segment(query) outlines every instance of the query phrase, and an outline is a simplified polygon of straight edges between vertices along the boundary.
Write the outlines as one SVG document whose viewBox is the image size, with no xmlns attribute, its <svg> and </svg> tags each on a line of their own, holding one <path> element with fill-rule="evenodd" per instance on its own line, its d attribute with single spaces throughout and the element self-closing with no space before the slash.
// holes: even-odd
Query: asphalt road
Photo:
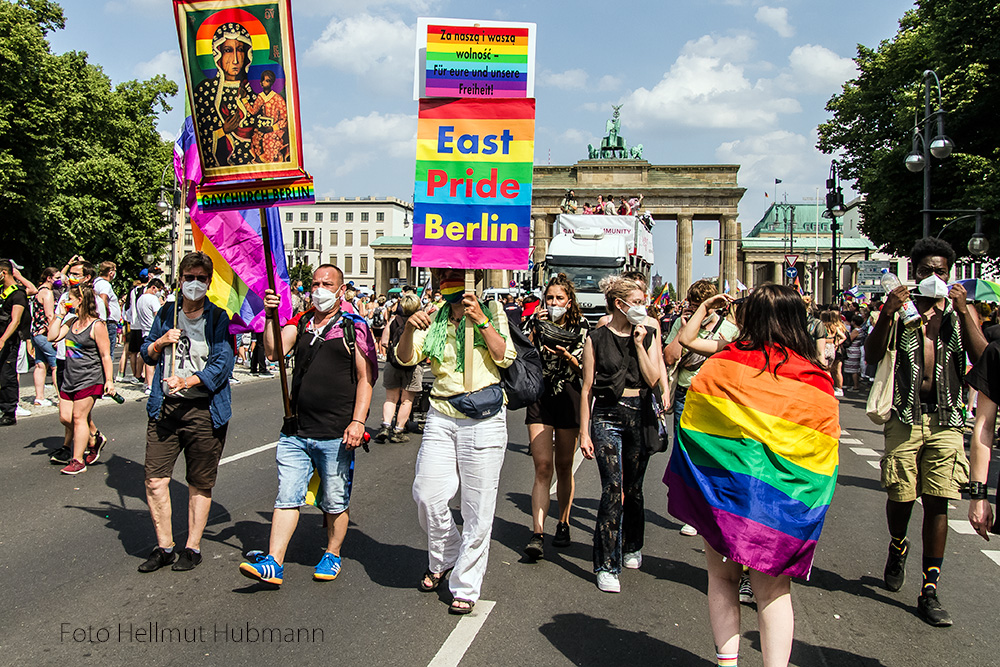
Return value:
<svg viewBox="0 0 1000 667">
<path fill-rule="evenodd" d="M 105 400 L 94 412 L 98 425 L 112 440 L 100 462 L 77 477 L 61 476 L 46 454 L 60 443 L 62 429 L 55 414 L 36 414 L 0 431 L 0 548 L 4 603 L 0 612 L 0 664 L 267 664 L 276 663 L 358 665 L 520 665 L 715 664 L 705 593 L 707 584 L 700 538 L 685 538 L 665 511 L 666 491 L 660 480 L 668 455 L 654 456 L 646 480 L 647 533 L 642 570 L 623 573 L 621 595 L 602 594 L 594 585 L 590 545 L 600 487 L 595 464 L 586 461 L 579 467 L 571 546 L 557 551 L 546 542 L 546 560 L 529 564 L 520 553 L 528 538 L 532 469 L 522 411 L 509 416 L 510 441 L 503 471 L 483 598 L 473 615 L 461 619 L 447 614 L 448 594 L 421 594 L 415 586 L 426 566 L 425 545 L 410 490 L 419 438 L 406 445 L 373 445 L 371 453 L 359 452 L 343 570 L 336 582 L 316 583 L 310 577 L 325 545 L 319 511 L 306 509 L 289 550 L 282 588 L 252 583 L 237 572 L 245 550 L 266 548 L 276 484 L 273 447 L 280 424 L 280 393 L 277 378 L 234 386 L 234 414 L 203 548 L 205 562 L 191 573 L 135 571 L 155 543 L 142 485 L 146 404 L 130 400 L 119 406 Z M 999 664 L 991 647 L 1000 596 L 1000 545 L 963 532 L 968 501 L 957 502 L 939 591 L 956 624 L 950 629 L 931 629 L 914 615 L 919 586 L 919 509 L 910 530 L 915 545 L 904 589 L 891 594 L 880 584 L 887 543 L 876 465 L 882 435 L 865 418 L 860 398 L 842 402 L 843 439 L 839 482 L 810 580 L 792 587 L 796 618 L 793 665 L 982 666 Z M 744 606 L 741 665 L 761 665 L 755 609 Z M 173 485 L 176 542 L 183 543 L 185 492 L 180 469 Z M 378 385 L 373 415 L 378 414 L 384 391 Z"/>
</svg>

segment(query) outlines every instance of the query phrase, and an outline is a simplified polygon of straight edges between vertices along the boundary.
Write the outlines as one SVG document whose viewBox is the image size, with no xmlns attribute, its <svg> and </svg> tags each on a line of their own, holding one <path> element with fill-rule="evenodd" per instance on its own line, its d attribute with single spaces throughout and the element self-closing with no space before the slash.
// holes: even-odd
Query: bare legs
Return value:
<svg viewBox="0 0 1000 667">
<path fill-rule="evenodd" d="M 396 430 L 404 430 L 411 414 L 415 393 L 401 388 L 386 389 L 386 397 L 383 407 L 383 413 L 382 424 L 392 424 L 393 417 L 396 416 Z M 396 409 L 398 403 L 398 415 Z"/>
<path fill-rule="evenodd" d="M 529 424 L 530 451 L 533 459 L 535 474 L 532 492 L 533 533 L 544 533 L 544 520 L 548 513 L 550 502 L 550 489 L 554 471 L 557 479 L 557 498 L 560 511 L 559 522 L 568 523 L 575 489 L 572 467 L 578 433 L 578 429 L 554 429 L 550 426 L 541 424 Z"/>
<path fill-rule="evenodd" d="M 170 477 L 148 479 L 145 482 L 147 499 L 159 547 L 164 549 L 172 547 L 174 543 L 172 533 L 172 510 L 169 489 Z M 200 551 L 200 542 L 206 526 L 212 500 L 212 489 L 205 489 L 189 486 L 188 527 L 187 548 Z"/>
<path fill-rule="evenodd" d="M 277 508 L 273 510 L 269 549 L 269 553 L 278 564 L 283 564 L 288 545 L 297 525 L 299 514 L 299 508 L 285 509 Z M 326 513 L 326 520 L 328 543 L 326 551 L 339 557 L 349 524 L 348 510 L 337 514 Z"/>
<path fill-rule="evenodd" d="M 91 440 L 90 413 L 95 401 L 94 397 L 88 397 L 75 401 L 60 399 L 59 405 L 60 421 L 66 428 L 67 437 L 64 444 L 72 449 L 73 458 L 80 461 L 84 460 L 85 452 Z"/>
<path fill-rule="evenodd" d="M 41 401 L 44 397 L 44 393 L 47 365 L 43 363 L 37 363 L 34 368 L 33 373 L 33 377 L 35 392 L 35 401 Z M 54 366 L 51 370 L 53 388 L 57 390 L 56 373 Z"/>
<path fill-rule="evenodd" d="M 758 608 L 758 620 L 764 667 L 786 667 L 790 656 L 794 627 L 794 618 L 790 595 L 790 578 L 786 576 L 773 577 L 751 569 L 750 576 Z M 740 633 L 740 607 L 738 589 L 743 566 L 733 561 L 725 559 L 706 542 L 705 547 L 709 581 L 708 592 L 710 616 L 713 635 L 719 654 L 738 654 Z"/>
</svg>

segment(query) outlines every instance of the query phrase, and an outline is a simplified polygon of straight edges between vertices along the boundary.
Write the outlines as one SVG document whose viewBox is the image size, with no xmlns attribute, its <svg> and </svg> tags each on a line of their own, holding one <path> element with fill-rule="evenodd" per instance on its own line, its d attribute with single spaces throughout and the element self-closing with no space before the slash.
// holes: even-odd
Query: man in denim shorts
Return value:
<svg viewBox="0 0 1000 667">
<path fill-rule="evenodd" d="M 294 349 L 296 358 L 292 382 L 292 401 L 297 423 L 284 425 L 276 452 L 279 488 L 274 506 L 268 553 L 252 551 L 240 566 L 241 573 L 249 578 L 277 585 L 282 583 L 286 550 L 297 525 L 300 509 L 305 504 L 310 478 L 315 467 L 320 482 L 315 504 L 323 511 L 327 535 L 327 548 L 313 571 L 315 581 L 335 580 L 341 569 L 341 550 L 349 523 L 348 511 L 354 471 L 354 450 L 365 442 L 365 425 L 377 372 L 377 359 L 374 341 L 364 319 L 346 310 L 351 307 L 342 301 L 345 289 L 342 271 L 328 263 L 315 270 L 312 285 L 312 308 L 290 319 L 282 329 L 281 356 Z M 278 360 L 279 354 L 270 320 L 276 316 L 281 299 L 268 289 L 264 302 L 268 320 L 264 333 L 264 349 L 269 360 Z"/>
<path fill-rule="evenodd" d="M 936 596 L 948 531 L 947 513 L 949 499 L 960 499 L 960 486 L 968 481 L 968 463 L 964 449 L 963 430 L 965 424 L 963 386 L 967 356 L 975 363 L 987 345 L 974 310 L 968 304 L 963 286 L 947 284 L 956 253 L 946 241 L 924 237 L 913 246 L 910 258 L 919 287 L 914 302 L 921 319 L 906 327 L 901 319 L 911 295 L 904 285 L 888 293 L 880 315 L 865 344 L 867 363 L 878 364 L 886 354 L 891 332 L 896 355 L 893 373 L 892 413 L 884 428 L 885 451 L 881 461 L 881 483 L 887 492 L 886 516 L 891 540 L 884 572 L 885 587 L 894 592 L 903 587 L 909 544 L 907 529 L 914 503 L 920 496 L 923 508 L 923 582 L 917 606 L 918 615 L 932 627 L 952 626 L 952 620 Z"/>
</svg>

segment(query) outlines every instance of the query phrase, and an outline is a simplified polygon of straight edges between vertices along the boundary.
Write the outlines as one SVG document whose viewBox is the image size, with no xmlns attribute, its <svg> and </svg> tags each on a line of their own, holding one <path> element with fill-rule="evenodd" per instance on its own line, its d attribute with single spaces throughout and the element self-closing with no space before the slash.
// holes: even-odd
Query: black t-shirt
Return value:
<svg viewBox="0 0 1000 667">
<path fill-rule="evenodd" d="M 1000 341 L 993 341 L 988 345 L 980 359 L 973 367 L 966 377 L 966 382 L 971 386 L 996 403 L 1000 403 Z"/>
<path fill-rule="evenodd" d="M 353 418 L 356 393 L 356 381 L 351 370 L 354 361 L 343 333 L 341 316 L 325 336 L 326 340 L 317 340 L 313 332 L 305 329 L 299 337 L 296 347 L 296 363 L 293 376 L 293 386 L 297 385 L 295 408 L 297 412 L 299 425 L 298 436 L 320 440 L 340 439 Z M 309 349 L 319 345 L 317 350 Z"/>
<path fill-rule="evenodd" d="M 21 340 L 26 340 L 29 336 L 31 315 L 27 296 L 24 290 L 17 288 L 10 293 L 0 304 L 0 336 L 5 331 L 11 320 L 14 305 L 21 305 L 23 309 L 17 329 L 17 334 L 13 335 L 8 339 L 7 344 L 19 344 Z M 0 287 L 0 295 L 5 290 Z"/>
<path fill-rule="evenodd" d="M 522 319 L 522 309 L 516 302 L 506 303 L 503 307 L 509 323 L 518 325 L 519 327 Z"/>
<path fill-rule="evenodd" d="M 996 340 L 1000 340 L 1000 324 L 988 326 L 984 330 L 984 335 L 988 343 L 990 343 Z"/>
<path fill-rule="evenodd" d="M 624 389 L 637 389 L 644 390 L 649 388 L 641 372 L 637 350 L 632 336 L 618 336 L 607 326 L 595 329 L 590 335 L 594 351 L 595 371 L 593 389 L 596 405 L 609 406 L 618 402 Z M 643 340 L 643 348 L 649 348 L 654 332 L 650 326 Z"/>
</svg>

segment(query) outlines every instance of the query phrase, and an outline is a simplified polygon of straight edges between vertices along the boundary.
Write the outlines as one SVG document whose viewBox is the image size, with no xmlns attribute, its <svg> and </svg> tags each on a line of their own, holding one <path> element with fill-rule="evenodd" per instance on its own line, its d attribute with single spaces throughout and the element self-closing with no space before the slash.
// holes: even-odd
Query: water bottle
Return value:
<svg viewBox="0 0 1000 667">
<path fill-rule="evenodd" d="M 922 317 L 911 299 L 907 298 L 904 302 L 901 311 L 901 318 L 905 326 L 912 327 L 918 326 Z M 882 269 L 881 283 L 887 295 L 894 290 L 903 285 L 898 277 L 887 269 Z"/>
<path fill-rule="evenodd" d="M 124 404 L 126 399 L 116 392 L 112 394 L 107 394 L 107 396 L 117 403 L 120 404 Z"/>
</svg>

